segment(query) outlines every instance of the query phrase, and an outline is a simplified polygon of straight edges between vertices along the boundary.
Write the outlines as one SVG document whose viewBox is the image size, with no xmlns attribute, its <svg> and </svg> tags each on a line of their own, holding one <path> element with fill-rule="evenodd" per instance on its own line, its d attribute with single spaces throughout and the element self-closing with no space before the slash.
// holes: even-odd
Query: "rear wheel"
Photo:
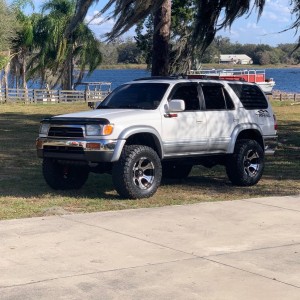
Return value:
<svg viewBox="0 0 300 300">
<path fill-rule="evenodd" d="M 264 165 L 264 153 L 262 148 L 256 141 L 252 140 L 238 140 L 235 147 L 234 154 L 228 157 L 226 164 L 226 171 L 229 178 L 232 183 L 236 185 L 243 186 L 248 186 L 255 185 L 261 178 L 263 173 Z"/>
<path fill-rule="evenodd" d="M 81 166 L 65 165 L 59 164 L 56 160 L 45 158 L 43 161 L 43 175 L 45 180 L 50 187 L 56 190 L 76 189 L 80 189 L 84 184 L 88 178 L 89 172 L 87 167 Z"/>
<path fill-rule="evenodd" d="M 161 161 L 156 152 L 151 147 L 140 145 L 129 145 L 124 147 L 120 159 L 114 164 L 112 172 L 112 177 L 115 188 L 122 197 L 134 199 L 145 198 L 151 197 L 157 190 L 160 184 L 162 173 Z"/>
</svg>

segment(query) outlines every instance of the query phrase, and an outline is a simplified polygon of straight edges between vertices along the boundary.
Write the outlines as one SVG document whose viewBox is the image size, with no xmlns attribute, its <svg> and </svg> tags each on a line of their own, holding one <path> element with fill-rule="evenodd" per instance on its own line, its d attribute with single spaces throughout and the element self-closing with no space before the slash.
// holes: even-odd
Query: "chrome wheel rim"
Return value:
<svg viewBox="0 0 300 300">
<path fill-rule="evenodd" d="M 143 190 L 149 189 L 152 185 L 154 181 L 155 172 L 155 168 L 153 163 L 148 158 L 144 157 L 142 157 L 135 163 L 132 170 L 133 176 L 133 181 L 134 185 Z"/>
<path fill-rule="evenodd" d="M 244 171 L 247 175 L 251 177 L 255 177 L 258 173 L 260 168 L 260 159 L 259 154 L 255 151 L 251 150 L 250 149 L 244 157 L 244 163 L 243 161 L 244 167 Z"/>
</svg>

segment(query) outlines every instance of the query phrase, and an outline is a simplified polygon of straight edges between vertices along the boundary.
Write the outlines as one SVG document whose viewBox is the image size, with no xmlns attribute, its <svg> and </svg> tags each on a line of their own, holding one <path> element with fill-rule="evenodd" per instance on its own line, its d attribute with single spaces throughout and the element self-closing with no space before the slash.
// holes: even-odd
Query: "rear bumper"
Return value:
<svg viewBox="0 0 300 300">
<path fill-rule="evenodd" d="M 62 139 L 38 138 L 36 141 L 37 155 L 41 158 L 52 158 L 64 160 L 86 161 L 89 162 L 110 162 L 114 160 L 114 156 L 115 150 L 118 146 L 120 141 L 116 140 L 78 140 L 74 139 L 70 140 Z"/>
<path fill-rule="evenodd" d="M 274 155 L 275 152 L 278 144 L 278 137 L 276 136 L 264 136 L 265 154 L 266 155 Z"/>
</svg>

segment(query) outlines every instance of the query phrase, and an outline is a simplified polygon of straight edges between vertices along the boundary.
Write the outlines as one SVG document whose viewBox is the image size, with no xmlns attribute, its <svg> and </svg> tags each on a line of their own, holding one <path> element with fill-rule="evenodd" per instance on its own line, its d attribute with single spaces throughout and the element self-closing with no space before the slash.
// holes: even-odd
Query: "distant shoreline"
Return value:
<svg viewBox="0 0 300 300">
<path fill-rule="evenodd" d="M 203 64 L 202 67 L 204 69 L 270 69 L 270 68 L 274 69 L 279 68 L 277 69 L 294 68 L 300 68 L 300 64 L 294 65 L 281 64 L 279 65 L 236 65 L 218 64 Z M 96 69 L 101 70 L 119 70 L 134 69 L 147 70 L 147 65 L 145 64 L 117 64 L 115 65 L 101 65 Z"/>
<path fill-rule="evenodd" d="M 145 64 L 116 64 L 114 65 L 102 65 L 98 66 L 97 70 L 121 70 L 136 69 L 147 70 L 147 65 Z"/>
</svg>

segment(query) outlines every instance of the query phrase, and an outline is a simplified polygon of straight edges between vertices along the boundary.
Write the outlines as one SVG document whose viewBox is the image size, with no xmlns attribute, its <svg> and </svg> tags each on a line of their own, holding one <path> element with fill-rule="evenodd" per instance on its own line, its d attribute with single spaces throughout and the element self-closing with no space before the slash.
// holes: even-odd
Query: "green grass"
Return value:
<svg viewBox="0 0 300 300">
<path fill-rule="evenodd" d="M 192 203 L 206 201 L 219 201 L 255 197 L 292 195 L 300 193 L 300 105 L 295 105 L 291 102 L 272 102 L 279 122 L 279 149 L 274 157 L 267 157 L 265 172 L 262 179 L 255 187 L 236 187 L 231 185 L 225 174 L 224 168 L 220 166 L 210 169 L 202 167 L 194 167 L 191 175 L 186 180 L 178 181 L 172 180 L 164 181 L 156 194 L 151 199 L 133 200 L 121 199 L 114 190 L 110 175 L 103 175 L 91 174 L 83 188 L 78 191 L 54 191 L 49 188 L 44 181 L 41 172 L 41 160 L 36 157 L 35 146 L 35 139 L 38 135 L 39 121 L 45 117 L 58 114 L 79 111 L 87 109 L 86 104 L 76 104 L 4 105 L 0 105 L 0 219 L 7 219 L 49 215 L 54 214 L 80 212 L 90 212 L 108 210 L 117 210 L 130 208 L 149 207 Z"/>
</svg>

